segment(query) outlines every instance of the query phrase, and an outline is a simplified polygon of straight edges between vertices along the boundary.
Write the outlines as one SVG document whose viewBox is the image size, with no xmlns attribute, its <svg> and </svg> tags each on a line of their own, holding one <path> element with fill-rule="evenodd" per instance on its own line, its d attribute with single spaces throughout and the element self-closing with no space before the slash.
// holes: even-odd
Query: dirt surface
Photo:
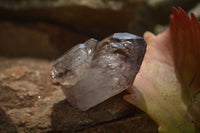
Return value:
<svg viewBox="0 0 200 133">
<path fill-rule="evenodd" d="M 0 57 L 0 127 L 1 133 L 12 133 L 19 132 L 17 133 L 29 132 L 33 133 L 46 132 L 92 132 L 90 133 L 97 132 L 119 133 L 124 132 L 124 133 L 133 132 L 152 133 L 157 132 L 157 127 L 149 117 L 139 110 L 123 100 L 123 96 L 128 92 L 124 92 L 116 96 L 111 98 L 104 102 L 85 112 L 83 112 L 71 106 L 67 101 L 59 85 L 52 82 L 49 75 L 52 62 L 45 60 L 26 58 L 18 58 L 12 59 Z"/>
</svg>

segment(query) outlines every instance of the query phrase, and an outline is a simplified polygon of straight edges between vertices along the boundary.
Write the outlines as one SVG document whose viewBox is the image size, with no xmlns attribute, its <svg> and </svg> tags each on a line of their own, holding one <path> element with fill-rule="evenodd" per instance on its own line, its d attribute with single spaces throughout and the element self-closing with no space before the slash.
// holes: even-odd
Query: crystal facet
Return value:
<svg viewBox="0 0 200 133">
<path fill-rule="evenodd" d="M 63 90 L 69 102 L 74 106 L 84 111 L 98 104 L 115 95 L 132 86 L 133 82 L 142 62 L 146 49 L 146 44 L 143 38 L 129 33 L 116 33 L 111 36 L 99 42 L 97 40 L 91 39 L 82 44 L 77 45 L 70 50 L 66 52 L 63 56 L 56 61 L 52 68 L 51 76 L 63 86 Z"/>
</svg>

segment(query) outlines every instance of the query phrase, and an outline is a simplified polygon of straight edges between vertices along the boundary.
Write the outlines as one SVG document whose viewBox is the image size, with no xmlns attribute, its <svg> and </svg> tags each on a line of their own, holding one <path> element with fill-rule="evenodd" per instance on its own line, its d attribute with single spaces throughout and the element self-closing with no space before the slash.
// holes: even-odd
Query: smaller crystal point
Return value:
<svg viewBox="0 0 200 133">
<path fill-rule="evenodd" d="M 118 39 L 125 39 L 123 40 L 128 39 L 144 39 L 141 37 L 133 34 L 127 33 L 114 33 L 112 37 Z"/>
<path fill-rule="evenodd" d="M 146 49 L 146 44 L 143 38 L 129 33 L 116 33 L 100 42 L 92 39 L 82 44 L 77 45 L 67 52 L 60 58 L 57 60 L 53 66 L 51 76 L 63 86 L 62 88 L 68 100 L 73 106 L 78 108 L 84 111 L 100 103 L 113 96 L 118 94 L 128 88 L 132 86 L 135 77 L 138 72 L 144 56 Z"/>
</svg>

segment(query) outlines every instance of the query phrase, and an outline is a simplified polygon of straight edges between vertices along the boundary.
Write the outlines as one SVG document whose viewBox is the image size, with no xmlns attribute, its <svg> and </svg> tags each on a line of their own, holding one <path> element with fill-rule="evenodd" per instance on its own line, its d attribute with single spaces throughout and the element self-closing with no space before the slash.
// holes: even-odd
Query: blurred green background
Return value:
<svg viewBox="0 0 200 133">
<path fill-rule="evenodd" d="M 171 13 L 171 9 L 173 6 L 177 7 L 179 6 L 184 9 L 187 13 L 194 12 L 198 19 L 200 19 L 200 4 L 199 0 L 0 0 L 0 56 L 13 57 L 32 57 L 54 59 L 64 53 L 65 51 L 78 43 L 84 42 L 91 37 L 100 40 L 116 32 L 130 32 L 134 34 L 142 36 L 145 31 L 150 31 L 156 34 L 166 29 L 169 23 L 169 17 Z"/>
</svg>

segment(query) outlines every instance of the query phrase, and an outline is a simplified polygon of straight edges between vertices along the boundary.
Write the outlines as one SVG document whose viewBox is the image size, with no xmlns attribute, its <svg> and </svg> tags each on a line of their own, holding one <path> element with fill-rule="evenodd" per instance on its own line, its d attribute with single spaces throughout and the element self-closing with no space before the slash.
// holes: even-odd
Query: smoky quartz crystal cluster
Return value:
<svg viewBox="0 0 200 133">
<path fill-rule="evenodd" d="M 146 49 L 146 43 L 143 38 L 129 33 L 116 33 L 106 38 L 100 42 L 94 39 L 90 39 L 84 43 L 78 44 L 68 51 L 61 57 L 57 59 L 53 66 L 52 65 L 51 77 L 62 85 L 63 90 L 67 98 L 71 105 L 80 109 L 84 111 L 98 104 L 115 95 L 132 86 L 134 79 L 140 68 Z"/>
</svg>

